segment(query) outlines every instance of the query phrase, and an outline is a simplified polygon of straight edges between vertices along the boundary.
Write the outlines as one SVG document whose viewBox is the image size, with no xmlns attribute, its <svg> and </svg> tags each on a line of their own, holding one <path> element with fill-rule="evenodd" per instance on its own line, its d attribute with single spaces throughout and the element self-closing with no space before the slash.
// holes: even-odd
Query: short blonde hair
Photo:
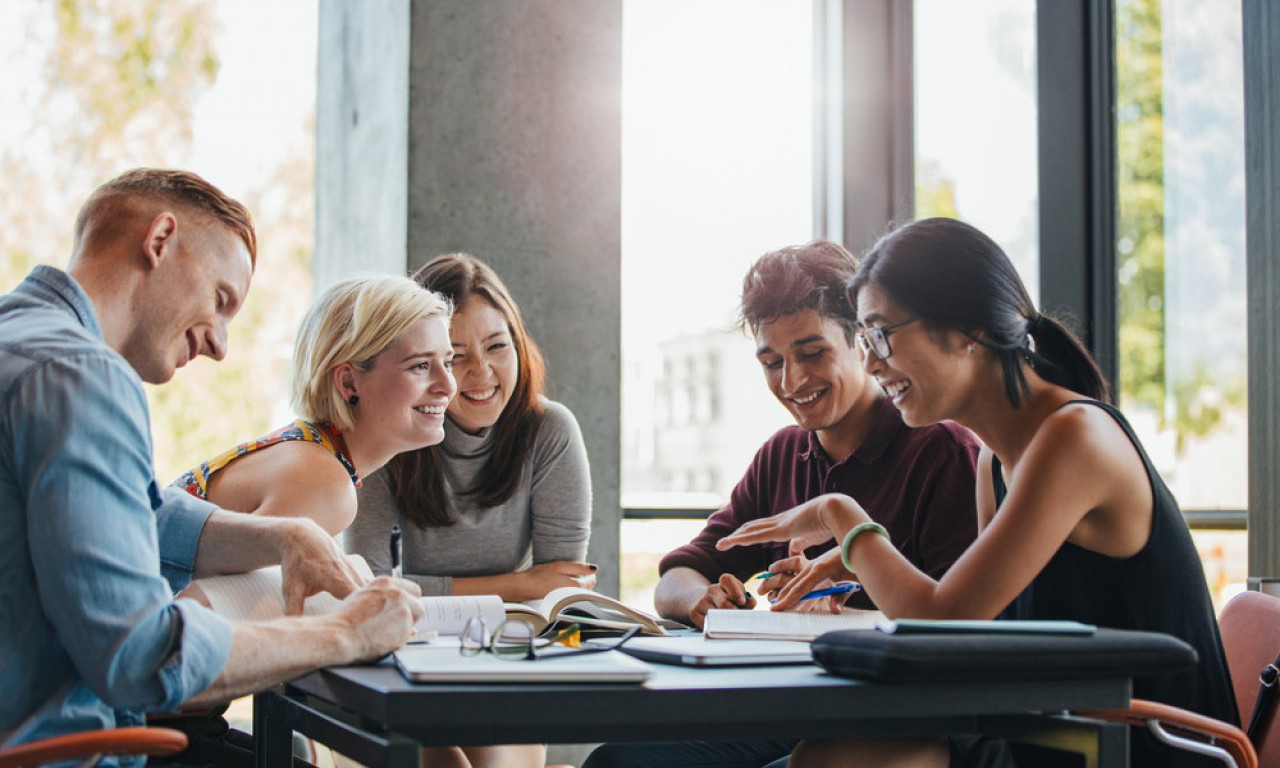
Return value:
<svg viewBox="0 0 1280 768">
<path fill-rule="evenodd" d="M 299 417 L 314 422 L 328 422 L 345 431 L 354 425 L 350 407 L 333 382 L 332 373 L 337 366 L 347 363 L 362 371 L 368 371 L 382 352 L 413 324 L 423 318 L 439 316 L 448 322 L 454 310 L 449 300 L 406 277 L 374 276 L 351 278 L 336 283 L 319 296 L 304 317 L 295 343 L 291 392 L 291 404 Z"/>
</svg>

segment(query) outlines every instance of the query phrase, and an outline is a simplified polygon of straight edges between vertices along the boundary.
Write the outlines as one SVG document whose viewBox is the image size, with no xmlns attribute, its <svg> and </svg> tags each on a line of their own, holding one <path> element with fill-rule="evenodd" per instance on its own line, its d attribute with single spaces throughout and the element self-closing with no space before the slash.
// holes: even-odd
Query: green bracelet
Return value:
<svg viewBox="0 0 1280 768">
<path fill-rule="evenodd" d="M 885 527 L 878 523 L 869 521 L 858 524 L 848 531 L 843 540 L 840 549 L 842 563 L 846 570 L 851 573 L 856 572 L 849 560 L 849 549 L 855 539 L 861 534 L 870 531 L 876 532 L 891 541 L 889 533 Z"/>
</svg>

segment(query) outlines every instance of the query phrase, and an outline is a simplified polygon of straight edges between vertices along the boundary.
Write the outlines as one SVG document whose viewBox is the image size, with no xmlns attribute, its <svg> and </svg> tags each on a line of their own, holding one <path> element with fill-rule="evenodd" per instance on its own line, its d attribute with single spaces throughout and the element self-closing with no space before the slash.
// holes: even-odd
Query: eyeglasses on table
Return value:
<svg viewBox="0 0 1280 768">
<path fill-rule="evenodd" d="M 472 616 L 464 625 L 459 650 L 463 656 L 474 656 L 487 651 L 502 659 L 517 661 L 547 660 L 615 650 L 640 631 L 640 626 L 632 627 L 611 643 L 603 644 L 596 643 L 588 647 L 554 648 L 555 644 L 573 639 L 580 635 L 581 627 L 577 624 L 571 624 L 546 637 L 540 637 L 533 625 L 526 621 L 518 619 L 506 619 L 490 633 L 487 623 L 479 616 Z"/>
</svg>

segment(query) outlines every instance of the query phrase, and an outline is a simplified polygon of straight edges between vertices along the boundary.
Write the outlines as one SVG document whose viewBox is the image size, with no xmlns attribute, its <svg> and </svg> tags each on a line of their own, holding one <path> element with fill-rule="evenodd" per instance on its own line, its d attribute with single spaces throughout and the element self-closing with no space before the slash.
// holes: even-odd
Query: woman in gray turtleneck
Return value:
<svg viewBox="0 0 1280 768">
<path fill-rule="evenodd" d="M 553 589 L 565 586 L 594 587 L 596 566 L 585 562 L 590 529 L 591 491 L 588 460 L 578 424 L 568 408 L 543 396 L 544 364 L 505 285 L 488 265 L 465 253 L 436 257 L 413 276 L 420 284 L 451 299 L 456 307 L 450 329 L 458 394 L 448 407 L 443 444 L 401 455 L 392 464 L 365 479 L 359 494 L 356 520 L 345 533 L 346 550 L 363 555 L 376 574 L 391 572 L 390 531 L 397 522 L 402 530 L 403 576 L 421 585 L 423 594 L 498 594 L 506 601 L 537 600 Z M 424 749 L 423 765 L 542 766 L 546 750 L 540 745 Z"/>
</svg>

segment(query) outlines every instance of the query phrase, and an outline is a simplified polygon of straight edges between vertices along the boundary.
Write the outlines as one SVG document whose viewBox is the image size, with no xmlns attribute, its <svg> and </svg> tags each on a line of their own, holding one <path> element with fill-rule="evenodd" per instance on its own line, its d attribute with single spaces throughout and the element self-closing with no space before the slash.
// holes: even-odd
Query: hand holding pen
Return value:
<svg viewBox="0 0 1280 768">
<path fill-rule="evenodd" d="M 827 587 L 809 591 L 799 598 L 797 602 L 802 602 L 823 597 L 848 595 L 861 590 L 861 586 L 858 582 L 846 581 L 838 581 Z M 783 575 L 764 572 L 752 577 L 766 580 L 776 575 Z M 776 602 L 776 598 L 770 598 L 771 603 Z"/>
<path fill-rule="evenodd" d="M 771 593 L 773 610 L 800 610 L 838 612 L 845 604 L 849 595 L 855 593 L 861 589 L 856 575 L 846 569 L 840 557 L 839 548 L 833 548 L 811 559 L 795 554 L 771 564 L 769 571 L 779 573 L 786 572 L 790 577 L 782 581 Z M 826 588 L 842 584 L 855 584 L 852 588 L 842 587 L 842 592 L 819 594 Z"/>
</svg>

